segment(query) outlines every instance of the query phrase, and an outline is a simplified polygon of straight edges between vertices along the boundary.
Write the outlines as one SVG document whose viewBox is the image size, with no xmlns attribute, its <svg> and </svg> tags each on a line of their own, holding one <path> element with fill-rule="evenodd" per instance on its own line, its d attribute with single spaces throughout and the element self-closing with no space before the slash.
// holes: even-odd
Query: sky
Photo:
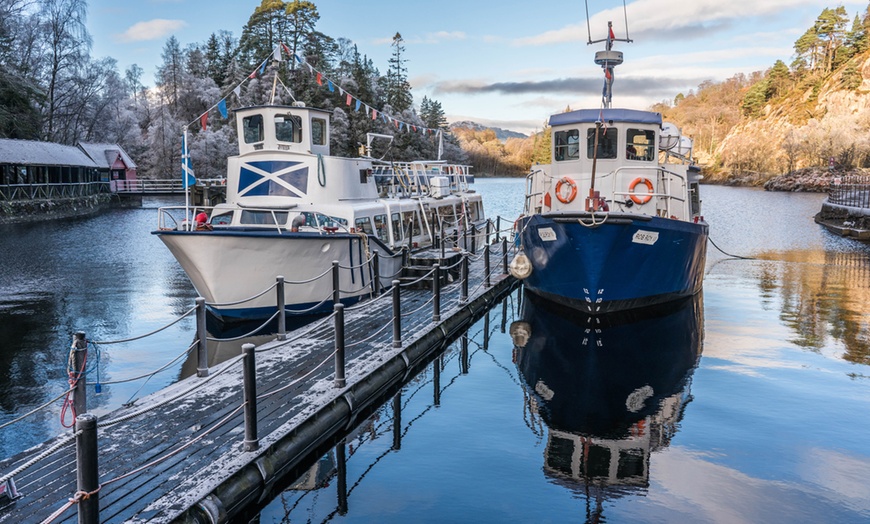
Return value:
<svg viewBox="0 0 870 524">
<path fill-rule="evenodd" d="M 404 39 L 406 66 L 416 105 L 426 96 L 440 102 L 449 122 L 468 120 L 525 133 L 541 129 L 550 115 L 571 108 L 600 108 L 603 71 L 593 61 L 595 52 L 603 49 L 603 43 L 588 45 L 588 26 L 593 41 L 605 37 L 608 21 L 612 21 L 616 38 L 631 38 L 631 43 L 617 42 L 613 48 L 624 53 L 626 63 L 616 68 L 612 106 L 641 109 L 696 88 L 703 80 L 721 81 L 736 74 L 764 70 L 780 59 L 790 65 L 794 53 L 793 44 L 813 23 L 824 7 L 845 6 L 850 18 L 865 11 L 869 1 L 773 0 L 633 0 L 550 0 L 540 4 L 533 0 L 313 0 L 321 16 L 316 29 L 331 37 L 349 39 L 385 73 L 392 50 L 390 44 L 397 31 Z M 152 86 L 165 41 L 173 34 L 183 46 L 205 42 L 211 33 L 227 29 L 237 38 L 260 0 L 89 0 L 88 26 L 93 38 L 92 57 L 113 57 L 122 73 L 134 63 L 145 69 L 143 84 Z"/>
</svg>

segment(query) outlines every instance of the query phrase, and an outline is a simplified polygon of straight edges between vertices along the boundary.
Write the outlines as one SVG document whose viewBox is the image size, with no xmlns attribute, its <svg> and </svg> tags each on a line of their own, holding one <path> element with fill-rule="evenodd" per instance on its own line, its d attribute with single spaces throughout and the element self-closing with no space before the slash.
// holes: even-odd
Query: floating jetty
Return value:
<svg viewBox="0 0 870 524">
<path fill-rule="evenodd" d="M 393 289 L 351 308 L 337 306 L 333 315 L 286 334 L 286 340 L 275 340 L 257 347 L 250 344 L 240 347 L 240 355 L 99 418 L 90 413 L 78 415 L 75 429 L 0 463 L 0 485 L 12 488 L 0 513 L 0 523 L 39 522 L 150 522 L 225 523 L 269 500 L 281 487 L 304 472 L 318 452 L 339 439 L 407 381 L 411 375 L 519 284 L 507 271 L 507 243 L 503 241 L 474 256 L 467 253 L 451 268 L 433 268 L 429 274 L 431 289 L 419 285 L 427 275 L 405 283 L 394 282 Z"/>
</svg>

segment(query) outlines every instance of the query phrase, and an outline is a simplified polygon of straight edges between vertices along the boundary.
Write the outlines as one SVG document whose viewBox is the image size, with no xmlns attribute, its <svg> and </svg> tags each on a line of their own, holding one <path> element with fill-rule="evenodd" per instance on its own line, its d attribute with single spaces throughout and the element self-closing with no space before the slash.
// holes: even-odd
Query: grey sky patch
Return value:
<svg viewBox="0 0 870 524">
<path fill-rule="evenodd" d="M 603 87 L 603 76 L 598 78 L 569 78 L 539 81 L 513 82 L 499 82 L 488 84 L 480 84 L 460 82 L 441 82 L 434 85 L 432 90 L 436 94 L 490 94 L 495 93 L 507 95 L 552 94 L 568 94 L 573 95 L 600 92 Z M 682 89 L 688 86 L 698 85 L 703 79 L 678 78 L 638 77 L 620 78 L 617 73 L 614 87 L 621 95 L 638 96 L 645 96 Z"/>
</svg>

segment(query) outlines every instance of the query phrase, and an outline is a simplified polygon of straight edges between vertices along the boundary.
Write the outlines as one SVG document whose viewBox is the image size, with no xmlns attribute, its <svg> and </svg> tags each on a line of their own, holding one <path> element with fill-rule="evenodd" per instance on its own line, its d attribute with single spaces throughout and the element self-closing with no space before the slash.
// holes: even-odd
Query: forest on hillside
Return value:
<svg viewBox="0 0 870 524">
<path fill-rule="evenodd" d="M 705 166 L 708 179 L 760 184 L 776 175 L 803 169 L 827 169 L 832 159 L 835 167 L 841 170 L 870 167 L 870 4 L 863 12 L 850 16 L 844 7 L 824 8 L 815 21 L 794 43 L 794 54 L 788 64 L 778 59 L 769 69 L 748 75 L 739 74 L 720 82 L 705 81 L 695 90 L 656 105 L 652 109 L 662 113 L 665 120 L 674 122 L 695 139 L 695 154 Z"/>
<path fill-rule="evenodd" d="M 213 32 L 205 42 L 182 43 L 172 36 L 164 44 L 154 86 L 145 86 L 142 69 L 135 64 L 121 74 L 114 59 L 91 57 L 91 37 L 86 26 L 88 5 L 86 0 L 0 0 L 0 137 L 51 141 L 71 145 L 79 141 L 119 143 L 132 155 L 146 178 L 179 177 L 181 129 L 191 129 L 191 156 L 198 177 L 223 177 L 226 156 L 238 153 L 232 114 L 223 109 L 269 102 L 273 84 L 279 86 L 274 103 L 290 103 L 294 100 L 333 111 L 331 145 L 333 154 L 355 157 L 368 132 L 396 135 L 390 150 L 378 152 L 395 160 L 437 157 L 437 130 L 448 129 L 442 104 L 425 96 L 416 106 L 408 79 L 404 40 L 398 31 L 392 39 L 392 53 L 384 73 L 348 39 L 330 37 L 316 29 L 320 16 L 314 1 L 261 0 L 237 38 L 228 30 Z M 458 162 L 468 161 L 453 135 L 445 133 L 443 158 Z M 365 103 L 350 105 L 348 94 Z M 373 108 L 381 118 L 370 117 Z"/>
</svg>

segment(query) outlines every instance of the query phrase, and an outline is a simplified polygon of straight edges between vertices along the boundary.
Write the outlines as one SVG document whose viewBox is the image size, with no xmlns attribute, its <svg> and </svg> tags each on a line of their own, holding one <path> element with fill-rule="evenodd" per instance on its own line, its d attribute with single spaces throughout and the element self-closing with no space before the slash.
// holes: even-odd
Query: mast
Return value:
<svg viewBox="0 0 870 524">
<path fill-rule="evenodd" d="M 596 64 L 601 66 L 604 71 L 605 79 L 602 95 L 602 104 L 604 108 L 610 108 L 612 103 L 612 88 L 614 77 L 614 67 L 623 63 L 623 52 L 613 50 L 613 41 L 622 41 L 631 42 L 627 39 L 616 39 L 612 27 L 612 22 L 608 20 L 608 31 L 607 38 L 603 40 L 606 41 L 605 50 L 596 52 L 594 60 Z"/>
</svg>

